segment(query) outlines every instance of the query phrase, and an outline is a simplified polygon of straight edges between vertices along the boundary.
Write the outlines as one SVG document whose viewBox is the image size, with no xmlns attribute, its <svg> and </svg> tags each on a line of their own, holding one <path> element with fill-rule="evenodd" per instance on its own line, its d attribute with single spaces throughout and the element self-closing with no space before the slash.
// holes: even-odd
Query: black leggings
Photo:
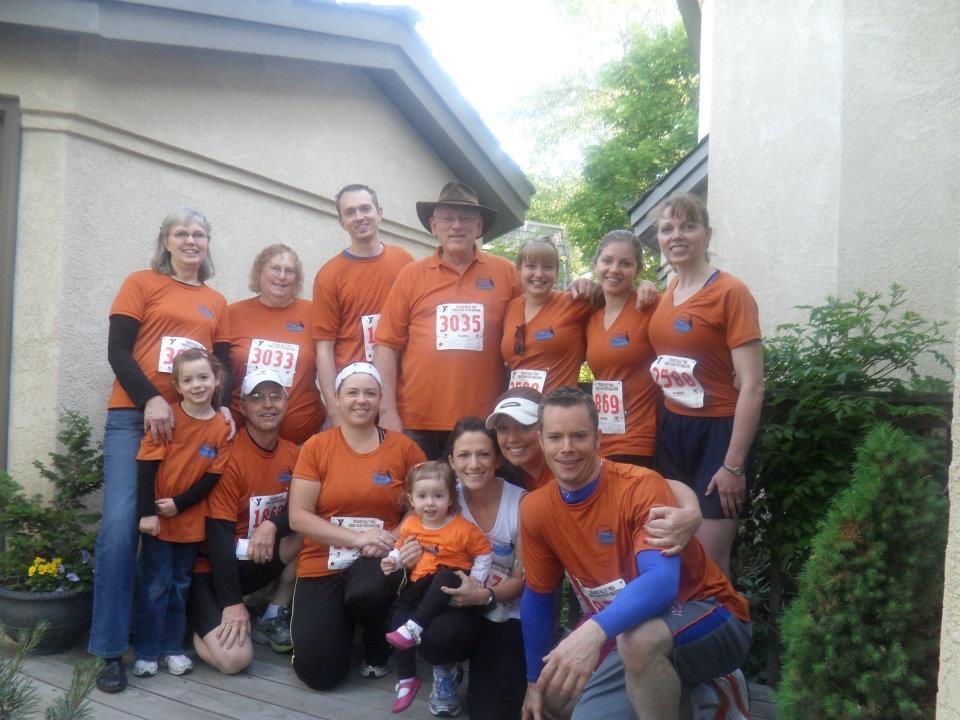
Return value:
<svg viewBox="0 0 960 720">
<path fill-rule="evenodd" d="M 332 688 L 344 678 L 349 667 L 350 657 L 356 623 L 363 625 L 363 641 L 364 661 L 372 665 L 385 666 L 389 657 L 389 646 L 384 637 L 391 604 L 396 598 L 402 573 L 383 575 L 378 558 L 359 558 L 348 568 L 336 574 L 312 578 L 298 578 L 295 586 L 291 627 L 293 642 L 293 667 L 298 677 L 312 689 L 325 690 Z"/>
<path fill-rule="evenodd" d="M 477 643 L 469 657 L 469 680 L 467 696 L 467 709 L 470 720 L 517 720 L 520 716 L 527 685 L 524 649 L 520 620 L 512 619 L 499 623 L 483 618 Z"/>
<path fill-rule="evenodd" d="M 482 608 L 478 606 L 463 608 L 449 607 L 450 597 L 439 589 L 443 586 L 456 588 L 460 586 L 461 580 L 452 569 L 440 569 L 436 574 L 422 578 L 405 588 L 394 604 L 392 628 L 397 628 L 408 620 L 412 620 L 424 628 L 419 649 L 422 658 L 431 665 L 447 665 L 466 660 L 479 637 L 482 619 Z M 400 679 L 413 677 L 416 673 L 416 649 L 394 651 L 397 673 Z"/>
</svg>

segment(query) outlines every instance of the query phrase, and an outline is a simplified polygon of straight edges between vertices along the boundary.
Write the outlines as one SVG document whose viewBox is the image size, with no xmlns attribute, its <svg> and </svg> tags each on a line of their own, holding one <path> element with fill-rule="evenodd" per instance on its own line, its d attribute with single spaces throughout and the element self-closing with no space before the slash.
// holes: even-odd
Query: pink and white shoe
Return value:
<svg viewBox="0 0 960 720">
<path fill-rule="evenodd" d="M 386 634 L 385 639 L 394 647 L 401 650 L 405 650 L 413 648 L 420 643 L 419 629 L 409 622 L 404 625 Z"/>
<path fill-rule="evenodd" d="M 392 713 L 399 713 L 407 709 L 413 702 L 422 682 L 419 677 L 414 677 L 402 679 L 396 684 L 397 697 L 392 707 Z"/>
</svg>

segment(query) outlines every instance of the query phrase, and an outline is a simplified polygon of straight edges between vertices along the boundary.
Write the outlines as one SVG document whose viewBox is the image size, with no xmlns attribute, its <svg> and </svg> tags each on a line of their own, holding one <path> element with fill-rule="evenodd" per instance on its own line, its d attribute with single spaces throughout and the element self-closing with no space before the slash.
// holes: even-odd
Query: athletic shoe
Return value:
<svg viewBox="0 0 960 720">
<path fill-rule="evenodd" d="M 151 677 L 157 675 L 158 671 L 158 661 L 149 661 L 141 659 L 137 659 L 133 666 L 132 672 L 135 677 Z"/>
<path fill-rule="evenodd" d="M 188 656 L 182 654 L 165 656 L 161 661 L 170 674 L 179 676 L 193 671 L 193 664 Z"/>
<path fill-rule="evenodd" d="M 121 692 L 127 687 L 127 679 L 121 657 L 105 658 L 96 682 L 97 688 L 103 692 L 112 694 Z"/>
<path fill-rule="evenodd" d="M 410 678 L 402 679 L 396 684 L 397 697 L 392 708 L 392 713 L 399 713 L 407 709 L 413 702 L 422 682 L 417 676 Z"/>
<path fill-rule="evenodd" d="M 285 653 L 292 651 L 292 637 L 290 629 L 291 611 L 285 607 L 280 607 L 274 617 L 267 620 L 259 620 L 253 624 L 252 633 L 252 640 L 259 644 L 269 644 L 274 652 Z"/>
<path fill-rule="evenodd" d="M 398 649 L 405 650 L 413 648 L 420 643 L 420 636 L 418 630 L 408 622 L 396 630 L 390 632 L 385 635 L 386 640 L 393 646 Z M 404 628 L 413 637 L 407 637 L 399 631 Z"/>
<path fill-rule="evenodd" d="M 378 666 L 367 663 L 363 660 L 360 665 L 360 673 L 362 677 L 373 679 L 385 677 L 389 672 L 389 668 L 386 666 Z"/>
<path fill-rule="evenodd" d="M 690 698 L 694 720 L 750 720 L 747 682 L 739 669 L 734 672 L 708 682 L 696 685 L 690 693 Z"/>
<path fill-rule="evenodd" d="M 461 714 L 461 705 L 457 695 L 454 674 L 440 675 L 434 670 L 433 688 L 428 703 L 429 710 L 434 716 L 451 718 Z"/>
</svg>

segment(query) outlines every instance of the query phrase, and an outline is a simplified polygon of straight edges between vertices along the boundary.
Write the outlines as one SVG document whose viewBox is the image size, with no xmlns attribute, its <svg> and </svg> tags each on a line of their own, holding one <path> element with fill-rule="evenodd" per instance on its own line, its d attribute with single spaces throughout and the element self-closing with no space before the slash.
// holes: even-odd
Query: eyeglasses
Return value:
<svg viewBox="0 0 960 720">
<path fill-rule="evenodd" d="M 517 325 L 514 337 L 515 342 L 514 347 L 514 354 L 519 356 L 523 355 L 525 348 L 525 323 Z"/>
<path fill-rule="evenodd" d="M 446 215 L 433 215 L 433 218 L 442 225 L 451 225 L 458 221 L 462 225 L 466 225 L 474 223 L 480 219 L 480 215 L 477 213 L 468 213 L 470 214 Z"/>
<path fill-rule="evenodd" d="M 185 240 L 191 237 L 196 241 L 201 241 L 207 239 L 207 234 L 202 231 L 198 231 L 191 233 L 185 230 L 178 230 L 172 233 L 172 236 L 179 240 Z"/>
<path fill-rule="evenodd" d="M 246 395 L 243 399 L 255 402 L 261 402 L 268 399 L 274 402 L 278 402 L 288 396 L 284 391 L 273 391 L 268 393 L 264 393 L 256 392 Z"/>
</svg>

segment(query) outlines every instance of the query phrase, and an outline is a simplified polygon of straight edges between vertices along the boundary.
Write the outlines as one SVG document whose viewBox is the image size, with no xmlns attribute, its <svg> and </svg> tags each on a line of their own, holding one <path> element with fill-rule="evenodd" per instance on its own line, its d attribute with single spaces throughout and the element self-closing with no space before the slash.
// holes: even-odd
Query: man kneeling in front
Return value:
<svg viewBox="0 0 960 720">
<path fill-rule="evenodd" d="M 543 398 L 539 410 L 540 439 L 548 465 L 557 480 L 527 495 L 521 505 L 521 548 L 527 584 L 521 603 L 521 620 L 526 654 L 528 687 L 523 709 L 524 719 L 572 718 L 579 720 L 640 717 L 668 720 L 679 716 L 682 683 L 691 686 L 730 674 L 745 660 L 751 639 L 748 604 L 693 538 L 680 556 L 666 557 L 646 542 L 643 526 L 651 507 L 676 504 L 666 482 L 656 472 L 635 466 L 608 462 L 597 457 L 600 441 L 597 412 L 591 397 L 577 388 L 559 388 Z M 581 604 L 586 619 L 552 650 L 555 592 L 565 572 Z M 732 718 L 747 717 L 745 688 L 732 688 L 734 704 L 725 714 Z"/>
</svg>

